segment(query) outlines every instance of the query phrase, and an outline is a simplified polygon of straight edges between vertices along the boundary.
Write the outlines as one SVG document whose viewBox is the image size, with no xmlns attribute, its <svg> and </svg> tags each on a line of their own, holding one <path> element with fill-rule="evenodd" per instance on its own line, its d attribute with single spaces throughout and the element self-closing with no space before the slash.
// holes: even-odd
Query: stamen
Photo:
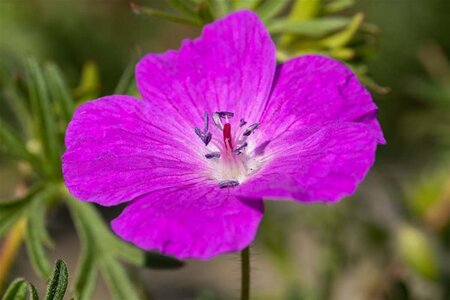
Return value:
<svg viewBox="0 0 450 300">
<path fill-rule="evenodd" d="M 212 134 L 209 132 L 202 132 L 199 128 L 195 127 L 194 130 L 195 132 L 205 145 L 206 146 L 208 145 L 212 138 Z"/>
<path fill-rule="evenodd" d="M 241 127 L 247 124 L 247 123 L 244 119 L 240 119 L 240 125 L 239 126 Z"/>
<path fill-rule="evenodd" d="M 216 111 L 214 114 L 213 112 L 212 118 L 215 125 L 217 127 L 221 130 L 223 130 L 223 127 L 220 116 Z"/>
<path fill-rule="evenodd" d="M 208 159 L 216 158 L 220 158 L 221 154 L 220 156 L 220 152 L 212 152 L 207 154 L 204 156 Z"/>
<path fill-rule="evenodd" d="M 241 150 L 248 146 L 247 142 L 243 143 L 243 144 L 238 146 L 238 148 L 236 148 L 233 152 L 238 155 L 242 153 L 242 151 Z"/>
<path fill-rule="evenodd" d="M 248 136 L 252 134 L 259 126 L 259 123 L 255 123 L 251 125 L 244 131 L 243 135 L 245 136 Z"/>
<path fill-rule="evenodd" d="M 234 113 L 230 112 L 222 111 L 218 111 L 220 112 L 216 112 L 219 116 L 220 118 L 224 118 L 224 119 L 233 117 L 234 115 Z"/>
<path fill-rule="evenodd" d="M 239 182 L 234 180 L 227 180 L 219 182 L 219 184 L 218 184 L 220 188 L 235 187 L 239 185 Z"/>
<path fill-rule="evenodd" d="M 205 146 L 207 146 L 211 140 L 212 139 L 212 135 L 209 131 L 208 134 L 207 132 L 203 140 L 203 141 L 205 144 Z"/>
<path fill-rule="evenodd" d="M 205 133 L 208 132 L 209 126 L 209 117 L 207 113 L 205 111 L 204 115 L 205 123 L 204 131 Z"/>
<path fill-rule="evenodd" d="M 204 139 L 204 135 L 203 132 L 198 128 L 196 127 L 194 128 L 195 132 L 202 141 Z"/>
</svg>

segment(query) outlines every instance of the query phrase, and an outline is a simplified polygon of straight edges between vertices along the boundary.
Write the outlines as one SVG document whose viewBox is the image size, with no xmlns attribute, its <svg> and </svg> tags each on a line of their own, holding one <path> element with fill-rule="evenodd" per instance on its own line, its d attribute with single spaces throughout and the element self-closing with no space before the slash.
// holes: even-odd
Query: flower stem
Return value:
<svg viewBox="0 0 450 300">
<path fill-rule="evenodd" d="M 4 283 L 7 275 L 12 264 L 18 252 L 19 247 L 22 243 L 25 233 L 27 220 L 23 216 L 13 227 L 7 235 L 4 241 L 3 247 L 0 250 L 0 291 Z"/>
<path fill-rule="evenodd" d="M 241 300 L 249 300 L 250 296 L 250 252 L 249 247 L 248 247 L 241 251 Z"/>
</svg>

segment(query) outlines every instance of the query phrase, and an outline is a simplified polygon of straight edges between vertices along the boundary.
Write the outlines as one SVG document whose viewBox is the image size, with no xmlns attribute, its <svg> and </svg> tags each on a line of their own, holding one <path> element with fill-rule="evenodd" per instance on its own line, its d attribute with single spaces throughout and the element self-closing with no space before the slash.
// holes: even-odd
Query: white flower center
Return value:
<svg viewBox="0 0 450 300">
<path fill-rule="evenodd" d="M 249 138 L 258 127 L 259 123 L 255 123 L 249 126 L 245 126 L 247 122 L 241 119 L 237 130 L 233 136 L 232 129 L 228 119 L 235 115 L 230 112 L 215 112 L 212 118 L 218 130 L 216 132 L 222 131 L 222 137 L 218 133 L 213 136 L 209 129 L 209 119 L 207 114 L 205 114 L 205 126 L 203 131 L 195 127 L 195 131 L 204 143 L 208 152 L 204 155 L 207 160 L 210 167 L 210 176 L 217 181 L 220 188 L 233 187 L 242 183 L 246 180 L 260 168 L 263 162 L 255 153 L 256 144 Z"/>
</svg>

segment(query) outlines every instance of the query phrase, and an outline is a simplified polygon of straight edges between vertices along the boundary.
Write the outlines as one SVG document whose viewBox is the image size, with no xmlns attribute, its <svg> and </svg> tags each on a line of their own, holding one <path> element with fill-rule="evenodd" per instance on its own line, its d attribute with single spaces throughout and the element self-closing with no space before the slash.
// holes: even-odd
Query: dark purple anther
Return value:
<svg viewBox="0 0 450 300">
<path fill-rule="evenodd" d="M 218 184 L 220 188 L 235 187 L 239 185 L 239 182 L 234 180 L 227 180 L 219 182 L 219 184 Z"/>
<path fill-rule="evenodd" d="M 236 148 L 233 152 L 238 155 L 242 153 L 242 151 L 241 150 L 245 148 L 245 146 L 246 148 L 248 144 L 246 142 L 244 143 L 243 144 L 238 146 L 238 148 Z"/>
<path fill-rule="evenodd" d="M 240 119 L 240 125 L 239 126 L 241 127 L 247 124 L 247 123 L 244 119 Z"/>
<path fill-rule="evenodd" d="M 208 145 L 212 138 L 212 135 L 209 131 L 204 137 L 203 141 L 206 147 Z"/>
<path fill-rule="evenodd" d="M 195 127 L 195 132 L 200 138 L 201 139 L 203 140 L 204 139 L 204 135 L 203 133 L 199 128 Z"/>
<path fill-rule="evenodd" d="M 204 115 L 205 123 L 204 131 L 205 133 L 208 132 L 209 126 L 209 117 L 207 113 L 205 111 Z"/>
<path fill-rule="evenodd" d="M 254 130 L 255 130 L 259 127 L 259 123 L 255 123 L 251 125 L 245 130 L 243 134 L 244 136 L 248 136 L 254 132 Z"/>
<path fill-rule="evenodd" d="M 208 159 L 216 158 L 220 158 L 220 152 L 211 152 L 213 153 L 209 153 L 204 156 Z"/>
<path fill-rule="evenodd" d="M 230 118 L 234 116 L 234 113 L 230 112 L 222 111 L 218 111 L 220 112 L 216 112 L 219 116 L 221 118 Z"/>
</svg>

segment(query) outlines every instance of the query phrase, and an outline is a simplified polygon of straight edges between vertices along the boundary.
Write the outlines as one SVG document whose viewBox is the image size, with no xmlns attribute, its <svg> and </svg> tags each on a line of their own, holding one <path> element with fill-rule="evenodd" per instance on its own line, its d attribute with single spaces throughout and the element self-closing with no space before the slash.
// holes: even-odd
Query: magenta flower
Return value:
<svg viewBox="0 0 450 300">
<path fill-rule="evenodd" d="M 376 116 L 377 108 L 369 94 L 350 70 L 343 64 L 324 56 L 310 55 L 299 57 L 277 66 L 274 45 L 266 29 L 256 15 L 249 11 L 241 11 L 230 15 L 205 27 L 200 39 L 184 41 L 180 50 L 146 55 L 138 64 L 136 70 L 137 85 L 143 100 L 121 95 L 107 96 L 82 105 L 77 110 L 66 132 L 66 152 L 63 157 L 63 172 L 68 189 L 79 200 L 110 206 L 130 201 L 120 216 L 112 221 L 112 229 L 118 236 L 145 250 L 155 250 L 181 258 L 196 258 L 207 259 L 223 253 L 241 250 L 252 242 L 263 214 L 263 199 L 280 199 L 302 202 L 334 202 L 353 193 L 374 162 L 377 144 L 385 142 Z"/>
</svg>

